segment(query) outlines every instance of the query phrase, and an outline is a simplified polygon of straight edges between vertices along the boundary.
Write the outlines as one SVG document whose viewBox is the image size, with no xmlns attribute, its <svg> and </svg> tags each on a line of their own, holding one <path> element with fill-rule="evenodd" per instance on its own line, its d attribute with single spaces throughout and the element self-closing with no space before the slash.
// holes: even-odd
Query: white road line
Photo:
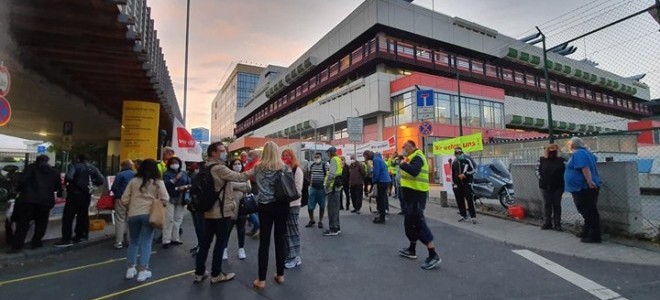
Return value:
<svg viewBox="0 0 660 300">
<path fill-rule="evenodd" d="M 575 285 L 602 300 L 628 300 L 615 292 L 589 279 L 563 267 L 529 250 L 511 250 L 515 253 L 525 258 L 543 268 Z"/>
</svg>

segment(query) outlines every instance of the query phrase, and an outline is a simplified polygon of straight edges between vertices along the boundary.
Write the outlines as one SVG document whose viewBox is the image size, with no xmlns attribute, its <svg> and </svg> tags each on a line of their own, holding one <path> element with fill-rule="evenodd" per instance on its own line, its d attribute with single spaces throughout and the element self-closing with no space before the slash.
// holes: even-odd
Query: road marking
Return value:
<svg viewBox="0 0 660 300">
<path fill-rule="evenodd" d="M 602 300 L 628 300 L 615 292 L 591 280 L 561 266 L 529 250 L 511 250 L 515 253 L 525 258 L 539 266 L 560 277 L 575 285 Z"/>
<path fill-rule="evenodd" d="M 126 256 L 122 258 L 112 259 L 105 261 L 90 264 L 72 268 L 40 274 L 11 280 L 0 282 L 0 286 L 25 281 L 41 278 L 49 276 L 57 275 L 84 269 L 109 264 L 116 262 L 127 260 Z M 153 250 L 152 255 L 157 252 Z"/>
<path fill-rule="evenodd" d="M 92 300 L 99 300 L 108 299 L 137 290 L 143 288 L 163 282 L 168 280 L 187 275 L 191 275 L 195 271 L 193 270 L 189 270 L 191 271 L 187 271 L 180 273 L 176 274 L 163 278 L 145 283 L 125 290 L 120 291 L 110 294 L 95 298 Z"/>
</svg>

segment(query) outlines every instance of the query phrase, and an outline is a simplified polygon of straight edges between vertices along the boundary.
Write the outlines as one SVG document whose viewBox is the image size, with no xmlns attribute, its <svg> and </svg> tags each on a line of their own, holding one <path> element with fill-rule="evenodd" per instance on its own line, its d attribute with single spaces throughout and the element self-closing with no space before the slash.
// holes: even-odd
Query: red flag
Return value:
<svg viewBox="0 0 660 300">
<path fill-rule="evenodd" d="M 393 136 L 388 139 L 388 143 L 389 147 L 395 147 L 395 137 Z"/>
<path fill-rule="evenodd" d="M 177 127 L 177 142 L 179 147 L 182 148 L 194 148 L 196 144 L 196 143 L 192 136 L 191 135 L 185 128 L 181 127 Z"/>
</svg>

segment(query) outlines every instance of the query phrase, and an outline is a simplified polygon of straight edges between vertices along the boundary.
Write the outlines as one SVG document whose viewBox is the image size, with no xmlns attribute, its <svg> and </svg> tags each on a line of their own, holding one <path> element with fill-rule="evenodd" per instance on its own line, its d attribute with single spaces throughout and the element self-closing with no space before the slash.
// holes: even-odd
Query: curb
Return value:
<svg viewBox="0 0 660 300">
<path fill-rule="evenodd" d="M 61 254 L 86 248 L 100 244 L 114 238 L 113 236 L 107 235 L 91 238 L 86 242 L 75 244 L 71 247 L 57 248 L 52 245 L 58 239 L 44 241 L 44 246 L 36 250 L 27 249 L 20 253 L 12 254 L 8 254 L 4 253 L 0 254 L 0 269 L 11 266 L 20 265 L 41 260 L 52 256 Z"/>
</svg>

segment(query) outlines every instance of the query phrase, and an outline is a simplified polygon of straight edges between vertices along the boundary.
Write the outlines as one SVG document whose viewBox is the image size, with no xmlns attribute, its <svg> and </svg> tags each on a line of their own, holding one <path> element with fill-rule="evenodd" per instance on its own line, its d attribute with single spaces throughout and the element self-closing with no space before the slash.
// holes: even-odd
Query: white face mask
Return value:
<svg viewBox="0 0 660 300">
<path fill-rule="evenodd" d="M 356 163 L 356 160 L 351 159 L 350 162 L 352 164 Z"/>
<path fill-rule="evenodd" d="M 170 167 L 172 170 L 177 171 L 180 169 L 180 165 L 176 164 L 172 164 Z"/>
<path fill-rule="evenodd" d="M 242 166 L 240 165 L 233 165 L 233 170 L 237 172 L 241 172 Z"/>
<path fill-rule="evenodd" d="M 319 158 L 315 158 L 314 161 L 316 163 L 320 163 L 321 161 L 321 159 Z"/>
</svg>

